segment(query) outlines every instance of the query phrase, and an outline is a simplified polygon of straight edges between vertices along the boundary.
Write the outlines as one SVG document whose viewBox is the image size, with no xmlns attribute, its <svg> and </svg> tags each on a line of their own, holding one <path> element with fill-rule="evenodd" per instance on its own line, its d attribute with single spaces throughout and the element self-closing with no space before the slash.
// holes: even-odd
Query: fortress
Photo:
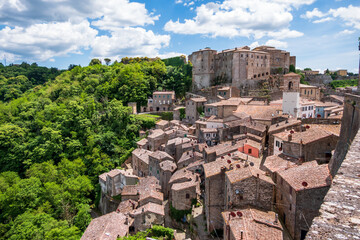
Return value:
<svg viewBox="0 0 360 240">
<path fill-rule="evenodd" d="M 290 65 L 296 66 L 296 57 L 290 55 L 290 53 L 270 46 L 260 46 L 252 50 L 247 46 L 244 47 L 226 50 L 220 52 L 207 48 L 194 52 L 188 57 L 193 66 L 193 90 L 195 91 L 215 85 L 226 84 L 240 88 L 247 84 L 251 81 L 256 82 L 259 80 L 267 80 L 271 74 L 285 74 L 289 72 Z"/>
</svg>

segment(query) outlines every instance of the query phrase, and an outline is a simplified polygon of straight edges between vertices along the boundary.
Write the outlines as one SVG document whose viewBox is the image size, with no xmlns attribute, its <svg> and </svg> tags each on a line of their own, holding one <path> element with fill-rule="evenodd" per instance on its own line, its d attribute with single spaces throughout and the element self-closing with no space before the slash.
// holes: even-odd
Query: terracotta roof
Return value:
<svg viewBox="0 0 360 240">
<path fill-rule="evenodd" d="M 329 172 L 328 165 L 326 164 L 321 165 L 317 165 L 316 160 L 311 162 L 306 162 L 299 166 L 293 167 L 286 170 L 278 171 L 278 173 L 291 187 L 297 191 L 308 189 L 330 186 L 331 182 L 331 176 Z"/>
<path fill-rule="evenodd" d="M 279 154 L 281 155 L 274 155 L 267 157 L 263 166 L 269 171 L 272 173 L 274 173 L 278 171 L 283 170 L 296 166 L 297 163 L 299 162 L 297 158 L 290 157 L 283 154 Z"/>
<path fill-rule="evenodd" d="M 265 172 L 255 167 L 247 166 L 249 167 L 243 167 L 237 168 L 235 165 L 234 169 L 227 172 L 226 173 L 227 178 L 228 178 L 230 183 L 236 183 L 244 180 L 251 177 L 255 177 L 259 176 L 259 180 L 260 179 L 267 182 L 271 184 L 275 184 L 274 183 L 271 178 L 265 175 Z"/>
<path fill-rule="evenodd" d="M 224 168 L 228 169 L 230 168 L 230 164 L 235 164 L 238 162 L 234 161 L 230 162 L 232 163 L 228 163 L 227 160 L 223 159 L 221 159 L 209 163 L 205 163 L 203 166 L 205 175 L 205 178 L 208 178 L 216 175 L 220 173 L 221 173 L 221 169 Z"/>
<path fill-rule="evenodd" d="M 318 128 L 322 130 L 324 130 L 333 134 L 336 136 L 340 136 L 341 124 L 307 124 L 311 127 L 309 128 Z"/>
<path fill-rule="evenodd" d="M 141 139 L 141 140 L 137 142 L 137 145 L 143 146 L 147 144 L 148 142 L 149 141 L 145 138 Z"/>
<path fill-rule="evenodd" d="M 191 159 L 194 161 L 197 160 L 199 160 L 204 156 L 200 153 L 195 151 L 189 150 L 191 151 L 187 151 L 183 153 L 181 157 L 178 161 L 178 165 L 183 162 L 187 161 Z"/>
<path fill-rule="evenodd" d="M 172 139 L 167 142 L 167 145 L 175 144 L 176 145 L 187 143 L 191 141 L 192 140 L 188 138 L 184 138 L 178 137 L 173 139 Z"/>
<path fill-rule="evenodd" d="M 205 102 L 208 100 L 206 98 L 202 97 L 200 98 L 190 98 L 191 101 L 198 102 Z"/>
<path fill-rule="evenodd" d="M 274 117 L 279 115 L 279 114 L 282 110 L 281 106 L 273 105 L 257 106 L 259 105 L 239 105 L 236 111 L 236 112 L 240 113 L 242 112 L 250 116 L 251 116 L 252 119 L 269 120 L 270 120 Z"/>
<path fill-rule="evenodd" d="M 311 128 L 311 127 L 305 131 L 301 132 L 296 132 L 292 134 L 291 133 L 292 137 L 291 143 L 301 143 L 305 145 L 306 144 L 311 143 L 330 136 L 333 135 L 332 133 L 322 129 L 316 128 Z M 288 140 L 288 135 L 290 135 L 290 131 L 286 131 L 274 134 L 275 137 L 282 139 L 282 140 L 287 142 Z"/>
<path fill-rule="evenodd" d="M 251 122 L 245 122 L 243 125 L 250 129 L 251 129 L 261 132 L 266 132 L 266 125 L 259 123 L 257 123 L 253 121 Z"/>
<path fill-rule="evenodd" d="M 150 190 L 141 192 L 139 199 L 139 201 L 141 201 L 148 198 L 156 199 L 162 201 L 164 200 L 163 193 L 158 191 L 154 189 L 148 189 Z"/>
<path fill-rule="evenodd" d="M 199 181 L 186 181 L 188 182 L 177 183 L 173 184 L 171 188 L 171 190 L 178 191 L 186 189 L 193 187 L 197 188 L 196 187 L 198 184 L 199 186 Z"/>
<path fill-rule="evenodd" d="M 108 176 L 112 178 L 116 176 L 121 174 L 125 176 L 137 178 L 137 176 L 133 174 L 131 169 L 126 170 L 120 169 L 114 169 L 110 171 L 102 174 L 98 177 L 100 178 L 104 181 L 106 181 L 106 177 Z"/>
<path fill-rule="evenodd" d="M 149 157 L 151 157 L 161 161 L 162 160 L 174 160 L 172 156 L 171 156 L 167 153 L 166 152 L 157 150 L 157 151 L 154 152 L 149 155 Z"/>
<path fill-rule="evenodd" d="M 125 214 L 125 215 L 129 213 L 133 210 L 137 208 L 138 204 L 136 201 L 130 200 L 125 200 L 127 201 L 122 201 L 118 206 L 116 210 L 117 213 L 121 213 Z"/>
<path fill-rule="evenodd" d="M 289 73 L 284 75 L 284 77 L 289 76 L 293 76 L 302 77 L 300 75 L 292 72 Z"/>
<path fill-rule="evenodd" d="M 319 88 L 316 86 L 308 85 L 304 84 L 300 84 L 300 88 Z"/>
<path fill-rule="evenodd" d="M 301 120 L 293 119 L 288 119 L 287 121 L 283 121 L 272 125 L 270 126 L 268 131 L 269 133 L 283 129 L 293 126 L 296 126 L 301 125 Z"/>
<path fill-rule="evenodd" d="M 258 142 L 254 141 L 250 139 L 247 139 L 245 143 L 243 144 L 248 145 L 249 145 L 260 150 L 262 148 L 262 144 Z"/>
<path fill-rule="evenodd" d="M 315 102 L 315 106 L 318 107 L 330 107 L 337 106 L 339 105 L 333 102 L 328 102 L 314 101 Z"/>
<path fill-rule="evenodd" d="M 250 118 L 243 118 L 243 119 L 232 121 L 225 124 L 225 126 L 229 127 L 230 128 L 244 125 L 245 123 L 250 121 Z"/>
<path fill-rule="evenodd" d="M 165 132 L 161 129 L 154 129 L 156 130 L 152 130 L 150 135 L 148 135 L 148 138 L 154 138 L 159 137 L 165 134 Z"/>
<path fill-rule="evenodd" d="M 186 182 L 184 181 L 189 181 L 195 178 L 196 176 L 195 174 L 185 169 L 180 169 L 182 170 L 177 170 L 171 177 L 169 181 L 169 185 L 170 184 L 174 182 L 181 181 Z"/>
<path fill-rule="evenodd" d="M 143 213 L 149 212 L 164 216 L 165 215 L 164 206 L 162 205 L 157 204 L 150 202 L 145 205 L 136 209 L 132 212 L 132 214 L 137 215 L 139 215 Z"/>
<path fill-rule="evenodd" d="M 122 237 L 126 236 L 129 231 L 129 225 L 125 224 L 126 223 L 126 219 L 131 220 L 122 213 L 111 212 L 111 213 L 101 216 L 92 220 L 81 238 L 83 240 L 96 240 L 100 239 L 107 240 L 117 240 L 118 237 Z"/>
<path fill-rule="evenodd" d="M 218 130 L 215 128 L 200 128 L 200 130 L 204 133 L 217 133 Z"/>
<path fill-rule="evenodd" d="M 153 153 L 152 152 L 144 149 L 140 149 L 138 148 L 136 149 L 131 153 L 141 160 L 147 164 L 149 163 L 149 155 Z"/>
<path fill-rule="evenodd" d="M 169 121 L 164 120 L 160 120 L 160 121 L 155 124 L 157 125 L 164 126 L 169 124 Z"/>
<path fill-rule="evenodd" d="M 160 167 L 163 171 L 169 171 L 173 172 L 176 171 L 177 167 L 175 163 L 175 162 L 168 160 L 161 162 Z"/>
<path fill-rule="evenodd" d="M 241 239 L 241 235 L 243 240 L 260 240 L 264 239 L 279 240 L 283 240 L 283 230 L 279 220 L 275 221 L 276 217 L 275 212 L 267 212 L 255 209 L 240 209 L 231 211 L 237 216 L 232 217 L 230 211 L 222 212 L 222 216 L 224 221 L 226 225 L 229 225 L 232 235 L 237 239 Z M 240 218 L 237 214 L 238 212 L 242 214 Z"/>
</svg>

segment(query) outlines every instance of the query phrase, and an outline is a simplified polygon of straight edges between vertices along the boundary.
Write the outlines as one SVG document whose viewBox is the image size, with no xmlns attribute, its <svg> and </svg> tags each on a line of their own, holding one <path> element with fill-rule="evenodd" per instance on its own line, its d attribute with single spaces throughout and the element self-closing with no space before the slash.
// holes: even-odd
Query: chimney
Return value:
<svg viewBox="0 0 360 240">
<path fill-rule="evenodd" d="M 275 219 L 274 223 L 277 224 L 278 222 L 278 214 L 276 212 L 275 217 Z"/>
<path fill-rule="evenodd" d="M 259 174 L 257 174 L 257 178 L 259 178 Z"/>
<path fill-rule="evenodd" d="M 288 137 L 288 141 L 291 142 L 292 140 L 292 134 L 289 134 Z"/>
</svg>

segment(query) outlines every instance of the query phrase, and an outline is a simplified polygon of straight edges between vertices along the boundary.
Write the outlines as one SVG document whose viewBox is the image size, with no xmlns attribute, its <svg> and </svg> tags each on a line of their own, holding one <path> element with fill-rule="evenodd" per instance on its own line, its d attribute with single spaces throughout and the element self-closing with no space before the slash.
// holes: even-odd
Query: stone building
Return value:
<svg viewBox="0 0 360 240">
<path fill-rule="evenodd" d="M 187 150 L 189 151 L 185 151 L 182 156 L 177 163 L 178 168 L 181 169 L 186 167 L 190 164 L 197 161 L 202 160 L 203 156 L 202 154 L 196 151 L 192 150 Z"/>
<path fill-rule="evenodd" d="M 177 169 L 175 162 L 168 160 L 167 160 L 160 163 L 160 183 L 162 191 L 164 195 L 165 200 L 166 199 L 169 197 L 170 193 L 170 191 L 169 182 L 172 175 Z"/>
<path fill-rule="evenodd" d="M 264 172 L 257 168 L 249 166 L 242 168 L 240 164 L 236 164 L 233 170 L 227 171 L 225 175 L 225 209 L 232 209 L 243 208 L 247 206 L 251 206 L 262 209 L 267 210 L 272 210 L 272 204 L 274 188 L 274 183 L 270 177 L 266 176 Z"/>
<path fill-rule="evenodd" d="M 155 129 L 160 129 L 166 131 L 164 130 L 170 126 L 170 122 L 165 120 L 161 120 L 157 122 L 155 127 L 157 128 Z"/>
<path fill-rule="evenodd" d="M 293 73 L 289 73 L 283 76 L 283 98 L 282 109 L 284 114 L 287 114 L 296 118 L 300 117 L 301 110 L 300 107 L 300 75 Z"/>
<path fill-rule="evenodd" d="M 335 135 L 331 132 L 321 129 L 317 128 L 312 128 L 308 125 L 308 130 L 305 126 L 300 132 L 291 131 L 287 131 L 273 134 L 274 138 L 274 144 L 273 148 L 275 153 L 283 153 L 288 156 L 301 159 L 303 161 L 309 161 L 316 160 L 320 163 L 325 163 L 329 162 L 332 155 L 332 151 L 334 150 L 339 139 L 339 137 Z"/>
<path fill-rule="evenodd" d="M 152 196 L 154 196 L 155 202 L 156 203 L 160 197 L 157 197 L 160 195 L 156 195 L 155 192 L 160 192 L 161 188 L 160 184 L 159 186 L 159 181 L 153 176 L 150 177 L 140 178 L 138 184 L 134 185 L 128 185 L 124 187 L 121 194 L 122 200 L 123 201 L 130 200 L 138 202 L 141 198 L 142 199 L 148 198 L 143 194 L 146 194 L 150 192 L 153 192 Z"/>
<path fill-rule="evenodd" d="M 303 84 L 300 84 L 300 96 L 304 98 L 306 98 L 312 100 L 320 101 L 321 97 L 322 99 L 320 88 L 316 86 L 307 85 Z"/>
<path fill-rule="evenodd" d="M 227 170 L 231 170 L 233 167 L 232 163 L 235 164 L 237 163 L 223 159 L 203 164 L 204 169 L 205 179 L 205 210 L 207 225 L 207 229 L 210 233 L 214 230 L 218 230 L 223 228 L 223 221 L 221 215 L 225 208 L 225 198 L 220 196 L 225 196 L 226 192 L 225 185 L 225 174 Z"/>
<path fill-rule="evenodd" d="M 110 213 L 93 219 L 92 220 L 84 233 L 81 238 L 81 240 L 95 240 L 102 239 L 113 240 L 117 240 L 118 238 L 127 236 L 129 233 L 129 228 L 134 223 L 134 219 L 122 213 L 114 212 Z"/>
<path fill-rule="evenodd" d="M 157 151 L 152 153 L 149 155 L 149 175 L 151 176 L 155 176 L 159 181 L 160 179 L 160 163 L 167 160 L 174 161 L 173 157 L 168 154 L 168 153 L 161 151 Z"/>
<path fill-rule="evenodd" d="M 161 145 L 166 143 L 168 139 L 167 138 L 165 132 L 161 129 L 154 129 L 156 130 L 151 130 L 150 133 L 147 138 L 148 142 L 149 149 L 147 150 L 155 151 L 160 149 Z"/>
<path fill-rule="evenodd" d="M 197 201 L 200 195 L 200 183 L 199 178 L 197 175 L 196 177 L 191 179 L 191 181 L 182 182 L 180 183 L 176 183 L 172 184 L 171 189 L 171 193 L 172 205 L 175 209 L 180 210 L 186 210 L 191 209 L 193 199 Z"/>
<path fill-rule="evenodd" d="M 186 122 L 190 124 L 193 124 L 199 119 L 201 111 L 202 112 L 204 112 L 204 105 L 207 101 L 207 99 L 205 98 L 191 98 L 186 101 L 186 110 L 185 108 L 186 114 Z"/>
<path fill-rule="evenodd" d="M 271 68 L 274 72 L 279 73 L 279 68 L 283 68 L 281 73 L 287 73 L 290 65 L 290 53 L 270 47 L 257 48 L 253 50 L 246 46 L 244 47 L 226 50 L 219 52 L 208 48 L 194 52 L 188 57 L 193 66 L 193 86 L 194 90 L 198 90 L 220 84 L 231 84 L 232 86 L 239 87 L 246 84 L 247 81 L 262 80 L 267 80 L 271 73 Z M 295 62 L 293 58 L 293 63 Z"/>
<path fill-rule="evenodd" d="M 204 143 L 205 143 L 209 146 L 213 146 L 218 144 L 220 139 L 219 138 L 218 129 L 214 128 L 200 128 L 200 130 L 198 136 L 199 142 Z"/>
<path fill-rule="evenodd" d="M 145 177 L 149 175 L 149 155 L 153 152 L 143 149 L 136 148 L 132 153 L 132 165 L 133 173 L 138 176 L 141 177 Z"/>
<path fill-rule="evenodd" d="M 154 111 L 171 111 L 175 102 L 175 92 L 173 91 L 162 91 L 164 92 L 156 91 L 158 92 L 153 92 L 153 107 Z"/>
<path fill-rule="evenodd" d="M 327 165 L 317 165 L 316 161 L 312 161 L 277 172 L 276 195 L 275 203 L 281 217 L 291 236 L 296 240 L 304 239 L 314 218 L 319 215 L 319 210 L 324 198 L 330 187 L 331 181 L 331 176 Z"/>
<path fill-rule="evenodd" d="M 150 202 L 143 206 L 136 209 L 132 212 L 131 211 L 130 216 L 134 218 L 134 222 L 135 230 L 136 232 L 140 231 L 144 231 L 154 225 L 163 225 L 164 223 L 164 219 L 165 215 L 164 206 Z"/>
<path fill-rule="evenodd" d="M 268 145 L 268 154 L 269 156 L 275 154 L 279 154 L 282 153 L 278 151 L 279 145 L 279 144 L 274 145 L 274 134 L 286 131 L 295 130 L 299 131 L 301 126 L 301 120 L 293 119 L 287 119 L 287 120 L 271 125 L 268 130 L 268 138 L 269 136 Z"/>
<path fill-rule="evenodd" d="M 239 151 L 248 155 L 256 158 L 260 158 L 262 155 L 263 148 L 261 143 L 248 139 L 246 139 L 243 146 L 238 149 Z"/>
<path fill-rule="evenodd" d="M 296 64 L 296 59 L 294 56 L 290 57 L 290 53 L 283 50 L 280 50 L 273 47 L 267 46 L 259 46 L 254 49 L 254 50 L 259 51 L 266 52 L 270 54 L 270 64 L 271 74 L 285 74 L 289 72 L 290 67 L 291 63 L 295 68 Z M 290 60 L 291 57 L 291 61 Z"/>
<path fill-rule="evenodd" d="M 183 153 L 183 145 L 187 144 L 187 143 L 191 142 L 191 139 L 186 137 L 178 137 L 167 141 L 167 142 L 165 146 L 165 152 L 166 152 L 175 159 L 176 163 L 179 160 Z"/>
<path fill-rule="evenodd" d="M 219 86 L 217 89 L 217 95 L 223 97 L 225 99 L 233 98 L 238 97 L 240 97 L 240 92 L 238 88 L 230 86 Z"/>
<path fill-rule="evenodd" d="M 224 223 L 224 240 L 258 240 L 262 239 L 281 240 L 283 239 L 283 229 L 279 221 L 275 212 L 268 211 L 268 212 L 260 210 L 253 208 L 247 208 L 245 209 L 237 209 L 230 211 L 230 210 L 222 212 L 222 216 Z"/>
<path fill-rule="evenodd" d="M 109 172 L 101 174 L 99 177 L 99 182 L 101 189 L 102 192 L 112 197 L 121 194 L 122 189 L 127 185 L 136 185 L 138 181 L 138 176 L 134 175 L 133 174 L 131 168 L 130 170 L 126 170 L 114 169 Z"/>
</svg>

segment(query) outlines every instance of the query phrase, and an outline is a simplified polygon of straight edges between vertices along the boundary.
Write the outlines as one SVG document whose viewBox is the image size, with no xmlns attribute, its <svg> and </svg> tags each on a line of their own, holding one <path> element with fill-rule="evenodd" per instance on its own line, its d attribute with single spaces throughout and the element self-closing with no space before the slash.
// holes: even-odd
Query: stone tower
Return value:
<svg viewBox="0 0 360 240">
<path fill-rule="evenodd" d="M 194 52 L 189 56 L 189 61 L 192 63 L 193 67 L 193 90 L 196 91 L 201 89 L 204 88 L 210 87 L 213 80 L 215 76 L 214 77 L 215 69 L 215 57 L 217 53 L 217 51 L 209 48 L 205 48 L 205 49 Z"/>
<path fill-rule="evenodd" d="M 283 76 L 284 80 L 283 89 L 283 113 L 288 114 L 296 118 L 300 117 L 301 112 L 300 111 L 300 75 L 294 73 L 290 73 Z"/>
</svg>

